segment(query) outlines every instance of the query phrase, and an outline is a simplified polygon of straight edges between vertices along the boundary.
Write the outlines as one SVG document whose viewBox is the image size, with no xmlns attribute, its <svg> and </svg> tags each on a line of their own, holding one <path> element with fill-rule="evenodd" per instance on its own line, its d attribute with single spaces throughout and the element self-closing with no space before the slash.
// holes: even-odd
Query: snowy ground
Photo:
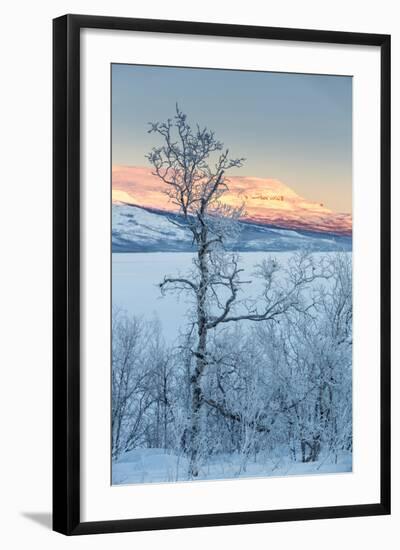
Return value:
<svg viewBox="0 0 400 550">
<path fill-rule="evenodd" d="M 241 455 L 227 455 L 219 456 L 209 460 L 207 465 L 200 470 L 199 480 L 213 479 L 211 480 L 237 478 L 282 476 L 295 475 L 306 475 L 348 472 L 352 472 L 352 454 L 348 453 L 338 457 L 337 464 L 333 463 L 333 457 L 322 457 L 320 461 L 312 463 L 291 462 L 287 457 L 279 458 L 270 458 L 259 455 L 256 462 L 250 458 L 244 470 Z M 188 462 L 185 457 L 168 454 L 162 449 L 135 449 L 121 456 L 119 460 L 113 463 L 112 472 L 112 484 L 121 484 L 154 483 L 187 481 Z"/>
</svg>

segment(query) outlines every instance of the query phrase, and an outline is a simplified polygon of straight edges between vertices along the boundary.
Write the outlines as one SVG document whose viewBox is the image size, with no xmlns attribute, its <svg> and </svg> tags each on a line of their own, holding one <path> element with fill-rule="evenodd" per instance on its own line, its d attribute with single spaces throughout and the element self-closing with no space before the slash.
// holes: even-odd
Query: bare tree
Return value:
<svg viewBox="0 0 400 550">
<path fill-rule="evenodd" d="M 215 138 L 214 133 L 206 128 L 202 129 L 198 126 L 193 131 L 188 123 L 185 115 L 177 106 L 175 118 L 162 123 L 152 123 L 150 131 L 159 134 L 165 142 L 161 147 L 154 148 L 147 158 L 155 168 L 155 173 L 167 186 L 167 193 L 173 203 L 177 206 L 192 234 L 196 249 L 195 272 L 191 278 L 181 277 L 166 277 L 159 287 L 164 291 L 168 288 L 192 290 L 196 299 L 197 348 L 192 351 L 196 358 L 196 367 L 191 377 L 192 395 L 190 446 L 190 477 L 198 476 L 198 467 L 197 463 L 200 431 L 200 413 L 202 402 L 201 380 L 207 365 L 207 332 L 211 328 L 208 301 L 210 292 L 218 285 L 232 288 L 233 300 L 237 292 L 239 270 L 236 261 L 233 257 L 230 266 L 225 265 L 222 272 L 219 268 L 218 256 L 212 257 L 213 253 L 224 241 L 229 233 L 229 222 L 235 221 L 241 213 L 241 209 L 230 208 L 220 202 L 220 198 L 228 188 L 224 175 L 228 169 L 242 166 L 243 159 L 230 159 L 228 149 L 223 150 L 223 144 Z M 210 162 L 210 156 L 217 154 L 214 163 Z M 229 308 L 229 301 L 224 309 Z"/>
<path fill-rule="evenodd" d="M 113 458 L 117 458 L 123 451 L 127 450 L 129 443 L 134 443 L 136 438 L 140 437 L 139 427 L 145 412 L 151 404 L 151 397 L 148 388 L 148 381 L 149 375 L 145 367 L 145 351 L 142 345 L 142 341 L 145 336 L 146 326 L 137 318 L 128 318 L 123 312 L 114 310 L 112 321 L 112 411 L 111 425 L 112 431 L 112 452 Z"/>
<path fill-rule="evenodd" d="M 312 256 L 301 252 L 284 271 L 273 258 L 263 262 L 256 269 L 255 276 L 263 279 L 264 289 L 260 300 L 240 300 L 238 296 L 243 285 L 250 282 L 241 279 L 238 254 L 227 252 L 226 244 L 238 235 L 238 220 L 243 212 L 243 206 L 236 208 L 226 205 L 222 199 L 228 188 L 228 181 L 225 175 L 228 169 L 242 167 L 244 158 L 231 158 L 228 151 L 210 129 L 190 126 L 184 113 L 176 105 L 176 113 L 173 119 L 162 122 L 151 123 L 150 132 L 162 138 L 163 145 L 154 148 L 147 156 L 154 169 L 153 173 L 165 183 L 165 190 L 172 203 L 178 208 L 182 218 L 171 222 L 190 228 L 195 249 L 195 256 L 192 271 L 184 276 L 166 276 L 160 285 L 161 291 L 189 292 L 193 299 L 195 313 L 193 323 L 197 331 L 197 341 L 191 352 L 195 358 L 195 366 L 190 378 L 191 390 L 190 441 L 189 450 L 190 458 L 189 477 L 197 477 L 199 473 L 198 459 L 199 454 L 202 405 L 207 404 L 226 416 L 240 421 L 242 417 L 224 409 L 223 405 L 203 396 L 202 379 L 208 367 L 213 361 L 208 349 L 208 332 L 224 324 L 242 321 L 274 321 L 292 309 L 305 310 L 312 306 L 304 301 L 303 290 L 318 277 L 329 277 L 327 266 L 315 264 Z M 259 423 L 255 428 L 259 431 L 268 431 L 268 428 Z"/>
</svg>

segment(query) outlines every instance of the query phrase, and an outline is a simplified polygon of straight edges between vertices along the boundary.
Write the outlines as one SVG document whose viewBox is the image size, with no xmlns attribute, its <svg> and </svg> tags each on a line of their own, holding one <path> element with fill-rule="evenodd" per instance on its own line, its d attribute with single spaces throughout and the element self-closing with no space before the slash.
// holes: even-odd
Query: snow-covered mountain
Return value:
<svg viewBox="0 0 400 550">
<path fill-rule="evenodd" d="M 299 194 L 285 183 L 277 179 L 246 176 L 229 175 L 228 186 L 220 201 L 235 208 L 244 204 L 245 210 L 242 221 L 263 225 L 279 226 L 286 229 L 317 232 L 339 235 L 351 236 L 352 228 L 352 214 L 335 212 L 320 202 L 311 200 Z M 163 211 L 177 211 L 165 192 L 165 184 L 161 183 L 159 178 L 154 175 L 149 167 L 127 166 L 114 165 L 112 169 L 112 188 L 113 200 L 148 208 L 156 208 Z"/>
<path fill-rule="evenodd" d="M 163 211 L 153 210 L 117 202 L 112 204 L 112 252 L 165 252 L 194 251 L 190 230 L 185 227 L 181 216 Z M 306 247 L 316 251 L 351 250 L 352 244 L 351 237 L 307 231 L 282 229 L 260 224 L 245 222 L 241 222 L 241 231 L 237 241 L 228 243 L 227 248 L 238 251 L 288 251 Z"/>
</svg>

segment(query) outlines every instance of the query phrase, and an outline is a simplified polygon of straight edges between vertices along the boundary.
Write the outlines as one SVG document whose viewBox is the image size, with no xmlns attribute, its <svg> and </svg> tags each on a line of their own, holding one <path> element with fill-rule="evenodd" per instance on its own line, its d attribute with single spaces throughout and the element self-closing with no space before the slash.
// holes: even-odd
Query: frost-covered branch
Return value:
<svg viewBox="0 0 400 550">
<path fill-rule="evenodd" d="M 199 287 L 192 281 L 186 278 L 176 277 L 164 277 L 163 282 L 159 284 L 162 293 L 165 294 L 166 290 L 191 290 L 197 292 Z"/>
</svg>

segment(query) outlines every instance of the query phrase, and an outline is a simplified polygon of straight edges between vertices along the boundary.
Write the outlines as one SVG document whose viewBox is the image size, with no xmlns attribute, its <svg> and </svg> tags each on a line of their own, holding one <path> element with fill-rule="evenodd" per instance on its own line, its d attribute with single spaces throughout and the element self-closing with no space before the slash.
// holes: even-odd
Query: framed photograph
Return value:
<svg viewBox="0 0 400 550">
<path fill-rule="evenodd" d="M 386 35 L 75 15 L 54 19 L 54 530 L 68 535 L 390 514 L 390 37 Z"/>
</svg>

